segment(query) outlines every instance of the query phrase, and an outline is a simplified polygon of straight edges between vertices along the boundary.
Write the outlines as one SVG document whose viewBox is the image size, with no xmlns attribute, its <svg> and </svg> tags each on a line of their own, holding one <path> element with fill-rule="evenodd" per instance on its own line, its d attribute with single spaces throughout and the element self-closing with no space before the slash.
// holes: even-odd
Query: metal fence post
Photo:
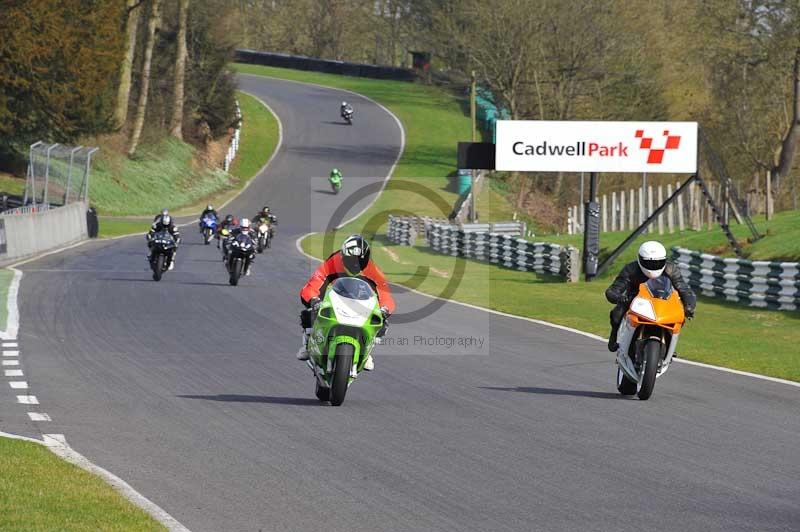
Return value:
<svg viewBox="0 0 800 532">
<path fill-rule="evenodd" d="M 69 195 L 71 184 L 71 177 L 74 159 L 74 154 L 78 151 L 84 147 L 80 146 L 70 151 L 70 158 L 68 170 L 67 186 L 66 187 L 63 204 L 67 205 L 69 199 Z"/>
<path fill-rule="evenodd" d="M 46 156 L 46 161 L 45 180 L 43 196 L 43 205 L 49 205 L 48 200 L 49 179 L 50 163 L 50 157 L 51 151 L 60 144 L 56 143 L 47 148 Z"/>
<path fill-rule="evenodd" d="M 88 204 L 89 187 L 90 171 L 91 159 L 92 155 L 100 149 L 95 147 L 89 150 L 87 154 L 85 169 L 85 175 L 83 187 L 84 187 L 83 193 L 83 197 L 84 201 Z"/>
</svg>

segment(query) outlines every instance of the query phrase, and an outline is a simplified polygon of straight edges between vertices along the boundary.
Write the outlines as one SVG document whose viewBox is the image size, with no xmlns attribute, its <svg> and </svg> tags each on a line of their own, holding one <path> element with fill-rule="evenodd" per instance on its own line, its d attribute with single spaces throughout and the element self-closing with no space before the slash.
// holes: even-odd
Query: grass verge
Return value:
<svg viewBox="0 0 800 532">
<path fill-rule="evenodd" d="M 143 511 L 128 501 L 101 479 L 59 458 L 44 447 L 35 443 L 4 438 L 0 438 L 0 508 L 0 531 L 97 531 L 143 531 L 166 530 L 163 526 Z"/>
<path fill-rule="evenodd" d="M 211 181 L 219 186 L 206 193 L 202 193 L 212 182 L 207 182 L 200 188 L 189 186 L 187 190 L 180 189 L 183 185 L 174 179 L 170 182 L 177 192 L 160 192 L 165 197 L 171 197 L 170 204 L 161 205 L 162 197 L 156 194 L 156 190 L 161 190 L 161 185 L 147 192 L 148 198 L 148 208 L 136 207 L 134 214 L 146 214 L 141 218 L 122 217 L 117 215 L 132 213 L 126 210 L 112 211 L 114 215 L 100 216 L 100 237 L 105 238 L 148 231 L 152 216 L 166 206 L 177 216 L 196 215 L 209 203 L 219 206 L 234 197 L 258 172 L 268 160 L 277 146 L 279 135 L 279 126 L 276 118 L 258 99 L 240 91 L 238 95 L 243 117 L 243 127 L 240 139 L 240 147 L 229 174 L 224 174 L 224 181 L 219 181 L 215 176 Z M 116 189 L 115 192 L 121 196 L 116 203 L 128 203 L 136 201 L 137 196 L 126 196 L 127 192 Z M 165 168 L 176 168 L 181 165 L 174 159 L 165 161 Z M 158 161 L 152 161 L 148 159 L 145 165 L 149 172 Z M 93 203 L 96 196 L 96 190 L 93 184 L 92 191 Z M 183 154 L 184 149 L 178 145 L 177 154 Z M 164 142 L 172 143 L 176 141 L 168 140 Z M 179 202 L 175 197 L 182 197 Z M 101 197 L 104 192 L 101 186 Z M 134 162 L 134 166 L 140 165 Z"/>
<path fill-rule="evenodd" d="M 235 65 L 239 72 L 314 83 L 351 90 L 370 97 L 389 108 L 403 122 L 407 137 L 406 149 L 385 191 L 365 214 L 333 235 L 332 242 L 338 242 L 347 234 L 363 230 L 367 220 L 412 209 L 418 215 L 443 216 L 432 197 L 451 205 L 455 195 L 444 176 L 450 175 L 455 167 L 455 148 L 457 141 L 469 138 L 469 121 L 460 102 L 454 97 L 438 89 L 409 83 L 364 79 L 249 65 Z M 759 310 L 701 297 L 697 317 L 684 331 L 679 352 L 687 359 L 800 381 L 800 358 L 795 347 L 800 343 L 800 313 Z M 466 260 L 463 275 L 454 292 L 446 295 L 451 299 L 522 316 L 540 319 L 605 336 L 608 332 L 608 314 L 610 306 L 602 295 L 610 279 L 626 260 L 634 260 L 636 246 L 632 246 L 612 270 L 596 282 L 567 284 L 549 276 L 511 270 Z M 374 236 L 375 256 L 391 281 L 434 295 L 442 295 L 457 264 L 457 259 L 430 252 L 425 246 L 407 247 L 392 245 L 383 237 L 385 226 L 369 228 Z M 752 259 L 782 258 L 796 260 L 800 254 L 797 244 L 800 239 L 784 237 L 798 231 L 796 214 L 786 213 L 778 216 L 768 224 L 759 220 L 759 225 L 770 236 L 748 246 Z M 660 237 L 666 244 L 719 252 L 725 245 L 725 238 L 719 229 L 701 232 L 688 231 Z M 478 200 L 480 212 L 509 214 L 508 203 L 487 185 Z M 332 250 L 323 248 L 324 234 L 313 234 L 300 243 L 306 252 L 317 257 L 324 257 Z M 423 186 L 429 197 L 423 199 L 397 185 L 402 181 L 412 181 Z M 627 236 L 622 233 L 606 233 L 601 241 L 607 253 Z M 542 240 L 581 246 L 581 237 L 553 236 Z M 737 235 L 744 237 L 743 228 L 736 228 Z M 601 355 L 604 347 L 598 344 Z"/>
</svg>

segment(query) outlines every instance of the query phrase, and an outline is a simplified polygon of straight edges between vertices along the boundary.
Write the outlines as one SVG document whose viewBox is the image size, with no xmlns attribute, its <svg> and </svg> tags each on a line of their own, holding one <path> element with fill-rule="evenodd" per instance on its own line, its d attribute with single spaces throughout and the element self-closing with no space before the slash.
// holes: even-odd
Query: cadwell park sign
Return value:
<svg viewBox="0 0 800 532">
<path fill-rule="evenodd" d="M 495 152 L 495 168 L 502 171 L 579 172 L 696 173 L 697 168 L 697 149 L 698 127 L 697 122 L 615 122 L 593 121 L 498 121 Z"/>
</svg>

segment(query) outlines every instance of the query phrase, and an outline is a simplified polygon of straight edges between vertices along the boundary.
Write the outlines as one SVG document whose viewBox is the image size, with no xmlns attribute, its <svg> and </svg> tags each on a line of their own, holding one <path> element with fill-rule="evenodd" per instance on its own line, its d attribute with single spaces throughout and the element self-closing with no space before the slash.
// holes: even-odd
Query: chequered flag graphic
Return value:
<svg viewBox="0 0 800 532">
<path fill-rule="evenodd" d="M 644 136 L 644 130 L 636 130 L 635 137 L 640 139 L 640 149 L 645 149 L 649 151 L 647 162 L 649 164 L 661 164 L 666 150 L 678 149 L 680 144 L 681 136 L 677 135 L 670 135 L 668 130 L 663 130 L 663 135 L 666 139 L 665 143 L 663 148 L 653 148 L 653 138 Z"/>
</svg>

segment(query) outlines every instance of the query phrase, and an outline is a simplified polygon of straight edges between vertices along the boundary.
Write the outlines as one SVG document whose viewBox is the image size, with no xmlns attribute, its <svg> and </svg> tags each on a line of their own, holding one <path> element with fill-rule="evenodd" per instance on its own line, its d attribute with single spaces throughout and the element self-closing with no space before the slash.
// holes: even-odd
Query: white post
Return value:
<svg viewBox="0 0 800 532">
<path fill-rule="evenodd" d="M 654 201 L 653 192 L 653 186 L 648 184 L 647 189 L 647 213 L 645 219 L 650 216 L 653 212 L 653 199 Z M 654 232 L 652 230 L 652 224 L 647 230 L 648 233 Z"/>
<path fill-rule="evenodd" d="M 639 188 L 639 226 L 644 222 L 644 218 L 645 202 L 647 201 L 644 197 L 647 190 L 643 188 Z"/>
<path fill-rule="evenodd" d="M 567 213 L 567 233 L 570 235 L 574 234 L 573 225 L 573 219 L 572 214 L 573 210 L 572 207 L 569 207 Z"/>
<path fill-rule="evenodd" d="M 667 227 L 670 234 L 674 233 L 674 223 L 675 213 L 673 203 L 668 204 L 667 223 Z M 667 193 L 666 195 L 667 199 L 672 196 L 672 184 L 667 184 Z"/>
<path fill-rule="evenodd" d="M 617 196 L 615 190 L 611 194 L 611 213 L 610 220 L 611 224 L 610 225 L 611 231 L 615 231 L 618 229 L 617 224 L 618 215 L 617 214 Z"/>
<path fill-rule="evenodd" d="M 634 189 L 630 189 L 629 194 L 629 202 L 628 225 L 628 229 L 632 230 L 636 227 L 635 222 L 635 193 Z"/>
<path fill-rule="evenodd" d="M 684 196 L 684 192 L 681 192 L 676 199 L 678 208 L 677 212 L 678 216 L 678 223 L 679 231 L 683 232 L 685 229 L 685 216 L 684 209 L 685 205 Z M 680 184 L 676 182 L 676 190 L 680 189 Z"/>
<path fill-rule="evenodd" d="M 664 215 L 662 212 L 657 218 L 658 228 L 658 232 L 661 236 L 664 232 Z M 657 191 L 657 198 L 659 208 L 663 203 L 663 186 L 658 184 Z"/>
<path fill-rule="evenodd" d="M 607 195 L 602 195 L 601 207 L 602 229 L 603 233 L 608 231 L 607 218 Z"/>
<path fill-rule="evenodd" d="M 626 223 L 627 218 L 626 217 L 626 193 L 623 189 L 620 193 L 619 224 L 619 229 L 624 231 L 628 229 Z"/>
</svg>

